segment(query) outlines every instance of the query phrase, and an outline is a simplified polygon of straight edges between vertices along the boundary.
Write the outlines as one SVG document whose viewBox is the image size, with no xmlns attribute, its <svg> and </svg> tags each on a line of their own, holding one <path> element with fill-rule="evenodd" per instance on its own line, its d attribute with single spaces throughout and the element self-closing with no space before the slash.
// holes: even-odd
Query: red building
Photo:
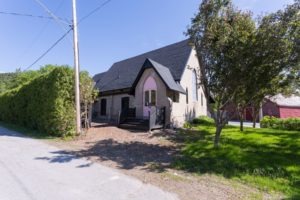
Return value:
<svg viewBox="0 0 300 200">
<path fill-rule="evenodd" d="M 299 117 L 300 119 L 300 97 L 298 96 L 293 95 L 289 97 L 284 97 L 284 96 L 280 94 L 270 98 L 266 98 L 266 102 L 263 104 L 262 111 L 263 116 L 273 116 L 278 118 L 282 118 Z"/>
<path fill-rule="evenodd" d="M 280 94 L 277 95 L 272 97 L 266 97 L 263 104 L 258 117 L 259 119 L 257 120 L 261 120 L 263 116 L 273 116 L 279 118 L 300 118 L 300 96 L 297 96 L 293 95 L 289 97 L 286 97 Z M 252 107 L 247 107 L 244 114 L 244 120 L 247 121 L 253 121 L 252 111 Z M 238 114 L 234 114 L 235 113 L 236 107 L 233 105 L 228 105 L 226 109 L 227 109 L 228 113 L 229 113 L 233 114 L 232 121 L 233 120 L 239 120 Z"/>
</svg>

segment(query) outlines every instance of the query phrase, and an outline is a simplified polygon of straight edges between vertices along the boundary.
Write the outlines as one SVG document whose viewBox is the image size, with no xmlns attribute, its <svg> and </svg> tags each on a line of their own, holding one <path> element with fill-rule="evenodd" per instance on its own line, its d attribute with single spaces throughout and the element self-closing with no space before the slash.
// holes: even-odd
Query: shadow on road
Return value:
<svg viewBox="0 0 300 200">
<path fill-rule="evenodd" d="M 178 151 L 174 146 L 164 146 L 144 143 L 135 141 L 131 142 L 127 142 L 121 143 L 112 139 L 102 140 L 89 145 L 90 147 L 83 150 L 70 150 L 68 151 L 64 150 L 52 152 L 53 156 L 51 157 L 38 157 L 34 159 L 39 160 L 44 160 L 50 163 L 63 163 L 70 162 L 75 159 L 78 159 L 82 157 L 90 158 L 91 157 L 99 161 L 111 161 L 115 162 L 120 169 L 132 169 L 136 167 L 139 167 L 145 170 L 155 171 L 160 172 L 164 171 L 170 165 Z M 92 164 L 89 163 L 78 166 L 79 168 L 88 167 Z"/>
</svg>

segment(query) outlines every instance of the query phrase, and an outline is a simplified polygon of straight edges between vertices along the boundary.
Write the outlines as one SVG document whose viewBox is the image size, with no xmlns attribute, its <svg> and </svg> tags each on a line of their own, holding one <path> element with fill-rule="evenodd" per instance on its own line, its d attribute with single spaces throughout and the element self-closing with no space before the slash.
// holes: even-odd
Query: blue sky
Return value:
<svg viewBox="0 0 300 200">
<path fill-rule="evenodd" d="M 81 70 L 86 70 L 92 75 L 106 70 L 115 62 L 157 48 L 185 39 L 184 31 L 189 24 L 191 19 L 196 12 L 201 1 L 197 0 L 113 0 L 93 15 L 88 18 L 79 25 L 79 36 L 80 60 Z M 58 39 L 65 33 L 64 29 L 53 20 L 5 15 L 0 14 L 0 25 L 1 29 L 0 38 L 0 72 L 11 72 L 18 68 L 25 69 L 30 65 Z M 73 65 L 72 33 L 63 40 L 41 60 L 30 69 L 37 69 L 44 64 L 64 64 Z M 234 4 L 241 9 L 251 10 L 255 15 L 273 12 L 284 7 L 284 5 L 292 3 L 294 0 L 233 0 Z M 47 16 L 47 13 L 33 0 L 1 0 L 1 6 L 0 11 L 24 13 Z M 71 19 L 71 0 L 40 0 L 52 11 L 58 16 L 64 18 Z M 77 0 L 78 14 L 79 19 L 104 2 L 106 0 Z"/>
</svg>

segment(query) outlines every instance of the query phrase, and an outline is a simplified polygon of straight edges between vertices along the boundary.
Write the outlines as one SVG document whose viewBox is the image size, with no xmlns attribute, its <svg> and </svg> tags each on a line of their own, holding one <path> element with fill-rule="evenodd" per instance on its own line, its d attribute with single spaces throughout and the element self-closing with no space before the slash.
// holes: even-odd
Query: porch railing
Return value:
<svg viewBox="0 0 300 200">
<path fill-rule="evenodd" d="M 149 131 L 153 129 L 159 128 L 163 128 L 165 127 L 166 117 L 166 107 L 151 107 L 151 109 L 152 110 L 148 111 L 148 119 L 137 119 L 135 114 L 136 112 L 136 108 L 130 108 L 124 109 L 119 112 L 118 123 L 118 125 L 120 125 L 125 122 L 126 124 L 126 120 L 129 119 L 134 120 L 134 119 L 138 120 L 139 123 L 143 123 L 140 125 L 147 126 L 148 123 L 148 125 L 149 126 L 144 128 L 148 128 Z"/>
<path fill-rule="evenodd" d="M 149 116 L 149 130 L 151 130 L 157 128 L 163 128 L 165 127 L 166 115 L 166 107 L 153 107 L 152 106 L 151 111 L 148 112 Z"/>
</svg>

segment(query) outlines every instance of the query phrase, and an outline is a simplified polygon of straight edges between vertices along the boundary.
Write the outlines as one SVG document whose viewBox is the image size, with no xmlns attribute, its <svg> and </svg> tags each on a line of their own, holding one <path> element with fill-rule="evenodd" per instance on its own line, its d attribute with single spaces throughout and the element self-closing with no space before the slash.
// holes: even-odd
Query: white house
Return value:
<svg viewBox="0 0 300 200">
<path fill-rule="evenodd" d="M 151 116 L 155 115 L 153 124 L 161 123 L 165 126 L 182 126 L 184 122 L 192 119 L 201 115 L 207 115 L 206 99 L 203 93 L 203 89 L 199 86 L 197 78 L 199 74 L 199 63 L 197 58 L 195 49 L 190 44 L 188 40 L 184 40 L 137 56 L 114 63 L 108 71 L 95 75 L 93 78 L 100 93 L 97 101 L 94 105 L 94 116 L 99 119 L 120 122 L 125 122 L 127 118 L 135 119 L 146 124 L 152 119 Z"/>
</svg>

